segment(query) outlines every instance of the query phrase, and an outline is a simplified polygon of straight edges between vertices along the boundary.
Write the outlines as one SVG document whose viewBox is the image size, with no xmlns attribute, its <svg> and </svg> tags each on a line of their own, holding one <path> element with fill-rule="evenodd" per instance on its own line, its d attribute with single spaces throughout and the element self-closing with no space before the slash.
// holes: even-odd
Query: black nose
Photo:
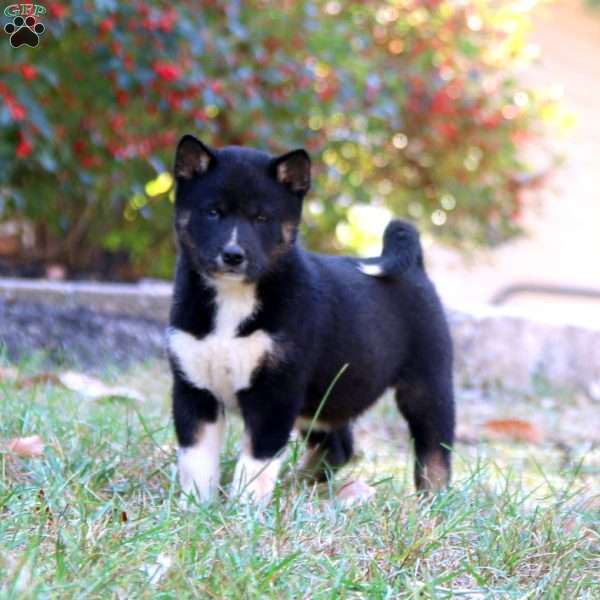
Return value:
<svg viewBox="0 0 600 600">
<path fill-rule="evenodd" d="M 243 249 L 239 246 L 235 244 L 231 244 L 226 246 L 222 253 L 222 258 L 224 263 L 229 266 L 238 266 L 244 262 L 245 258 L 245 253 Z"/>
</svg>

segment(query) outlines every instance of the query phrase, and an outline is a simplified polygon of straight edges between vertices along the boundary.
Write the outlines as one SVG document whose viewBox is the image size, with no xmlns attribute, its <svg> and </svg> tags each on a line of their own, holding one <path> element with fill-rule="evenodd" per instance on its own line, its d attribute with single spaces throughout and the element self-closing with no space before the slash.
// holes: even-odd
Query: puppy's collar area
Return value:
<svg viewBox="0 0 600 600">
<path fill-rule="evenodd" d="M 229 272 L 220 272 L 210 277 L 210 281 L 213 287 L 218 287 L 228 282 L 232 283 L 237 283 L 241 285 L 250 285 L 250 283 L 246 281 L 246 277 L 243 273 Z"/>
<path fill-rule="evenodd" d="M 248 280 L 247 275 L 243 273 L 229 272 L 215 272 L 210 274 L 204 273 L 201 274 L 202 279 L 206 286 L 221 295 L 232 294 L 236 295 L 244 292 L 244 290 L 251 290 L 253 294 L 256 287 L 256 283 Z"/>
</svg>

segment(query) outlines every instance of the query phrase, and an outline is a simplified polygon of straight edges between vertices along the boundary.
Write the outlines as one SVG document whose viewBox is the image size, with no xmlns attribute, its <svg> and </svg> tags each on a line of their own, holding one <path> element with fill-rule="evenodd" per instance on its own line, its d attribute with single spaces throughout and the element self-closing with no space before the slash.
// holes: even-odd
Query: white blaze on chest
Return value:
<svg viewBox="0 0 600 600">
<path fill-rule="evenodd" d="M 259 330 L 246 337 L 237 337 L 239 325 L 255 312 L 257 305 L 255 286 L 232 280 L 217 283 L 217 292 L 215 300 L 215 319 L 213 332 L 200 339 L 181 330 L 171 329 L 169 333 L 169 347 L 186 379 L 197 388 L 210 390 L 228 408 L 237 408 L 236 391 L 249 387 L 252 376 L 256 369 L 273 350 L 273 340 L 266 332 Z"/>
</svg>

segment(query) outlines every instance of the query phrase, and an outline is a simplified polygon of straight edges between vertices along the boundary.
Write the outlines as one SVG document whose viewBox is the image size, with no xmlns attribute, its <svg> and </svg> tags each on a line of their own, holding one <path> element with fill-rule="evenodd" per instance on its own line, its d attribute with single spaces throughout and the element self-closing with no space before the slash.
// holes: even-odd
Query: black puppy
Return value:
<svg viewBox="0 0 600 600">
<path fill-rule="evenodd" d="M 395 388 L 398 407 L 408 422 L 416 451 L 415 483 L 418 489 L 437 489 L 449 482 L 454 423 L 451 341 L 443 309 L 424 268 L 418 234 L 410 224 L 393 220 L 386 229 L 382 257 L 367 259 L 318 255 L 303 250 L 296 241 L 303 199 L 310 186 L 310 159 L 303 149 L 276 157 L 252 149 L 233 147 L 214 150 L 188 134 L 178 143 L 174 169 L 176 183 L 175 225 L 179 249 L 168 341 L 174 379 L 173 407 L 176 432 L 180 448 L 178 460 L 182 489 L 206 501 L 219 486 L 219 453 L 222 440 L 225 408 L 239 412 L 246 428 L 242 451 L 234 476 L 234 490 L 265 501 L 271 496 L 279 468 L 279 456 L 295 426 L 308 437 L 308 464 L 315 467 L 319 478 L 348 461 L 352 453 L 351 423 L 390 387 Z M 322 402 L 328 388 L 346 365 L 326 401 Z"/>
</svg>

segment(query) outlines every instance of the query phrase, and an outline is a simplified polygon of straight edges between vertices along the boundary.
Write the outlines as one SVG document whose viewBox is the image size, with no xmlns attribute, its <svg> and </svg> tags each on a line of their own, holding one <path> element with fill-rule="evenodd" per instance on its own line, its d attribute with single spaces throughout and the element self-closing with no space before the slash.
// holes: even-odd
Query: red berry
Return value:
<svg viewBox="0 0 600 600">
<path fill-rule="evenodd" d="M 452 104 L 445 90 L 441 89 L 434 94 L 432 99 L 431 106 L 431 111 L 436 114 L 449 114 L 452 110 Z"/>
<path fill-rule="evenodd" d="M 142 22 L 142 26 L 143 28 L 148 30 L 153 31 L 157 28 L 157 22 L 154 20 L 150 18 L 144 18 Z"/>
<path fill-rule="evenodd" d="M 171 109 L 176 109 L 180 108 L 181 104 L 181 100 L 177 94 L 176 93 L 172 93 L 167 96 L 167 101 Z"/>
<path fill-rule="evenodd" d="M 110 125 L 113 130 L 118 132 L 118 131 L 122 130 L 125 124 L 125 118 L 123 115 L 119 114 L 114 116 L 110 119 Z"/>
<path fill-rule="evenodd" d="M 458 132 L 456 127 L 450 123 L 443 123 L 438 126 L 438 130 L 439 130 L 443 138 L 447 141 L 451 141 L 455 140 Z"/>
<path fill-rule="evenodd" d="M 38 74 L 38 69 L 34 65 L 24 64 L 20 66 L 21 73 L 26 80 L 33 80 L 37 78 Z"/>
<path fill-rule="evenodd" d="M 16 156 L 19 158 L 24 158 L 28 157 L 31 153 L 33 148 L 30 142 L 20 133 L 20 140 L 17 146 L 16 151 Z"/>
<path fill-rule="evenodd" d="M 56 3 L 55 3 L 48 6 L 48 10 L 53 17 L 60 18 L 64 17 L 68 13 L 68 9 L 66 6 Z"/>
<path fill-rule="evenodd" d="M 115 23 L 114 19 L 112 17 L 108 17 L 101 22 L 99 28 L 102 33 L 108 33 L 112 31 L 114 29 Z"/>
<path fill-rule="evenodd" d="M 161 62 L 156 62 L 153 66 L 153 70 L 160 78 L 166 81 L 174 81 L 180 78 L 182 74 L 182 69 L 177 65 L 169 63 Z"/>
<path fill-rule="evenodd" d="M 9 110 L 13 119 L 17 121 L 23 120 L 26 116 L 26 111 L 24 107 L 14 100 L 9 103 Z"/>
<path fill-rule="evenodd" d="M 175 11 L 167 11 L 160 16 L 158 23 L 158 29 L 165 33 L 171 32 L 174 24 L 177 18 L 177 15 Z"/>
<path fill-rule="evenodd" d="M 124 106 L 128 103 L 129 97 L 128 99 L 128 94 L 124 91 L 119 89 L 116 93 L 116 98 L 117 102 L 120 106 Z"/>
<path fill-rule="evenodd" d="M 318 97 L 321 102 L 328 102 L 333 99 L 336 95 L 336 91 L 335 87 L 331 86 L 326 86 L 324 89 L 318 92 Z"/>
<path fill-rule="evenodd" d="M 82 154 L 85 148 L 85 144 L 82 140 L 78 140 L 74 142 L 73 146 L 73 150 L 75 154 L 80 155 Z"/>
</svg>

